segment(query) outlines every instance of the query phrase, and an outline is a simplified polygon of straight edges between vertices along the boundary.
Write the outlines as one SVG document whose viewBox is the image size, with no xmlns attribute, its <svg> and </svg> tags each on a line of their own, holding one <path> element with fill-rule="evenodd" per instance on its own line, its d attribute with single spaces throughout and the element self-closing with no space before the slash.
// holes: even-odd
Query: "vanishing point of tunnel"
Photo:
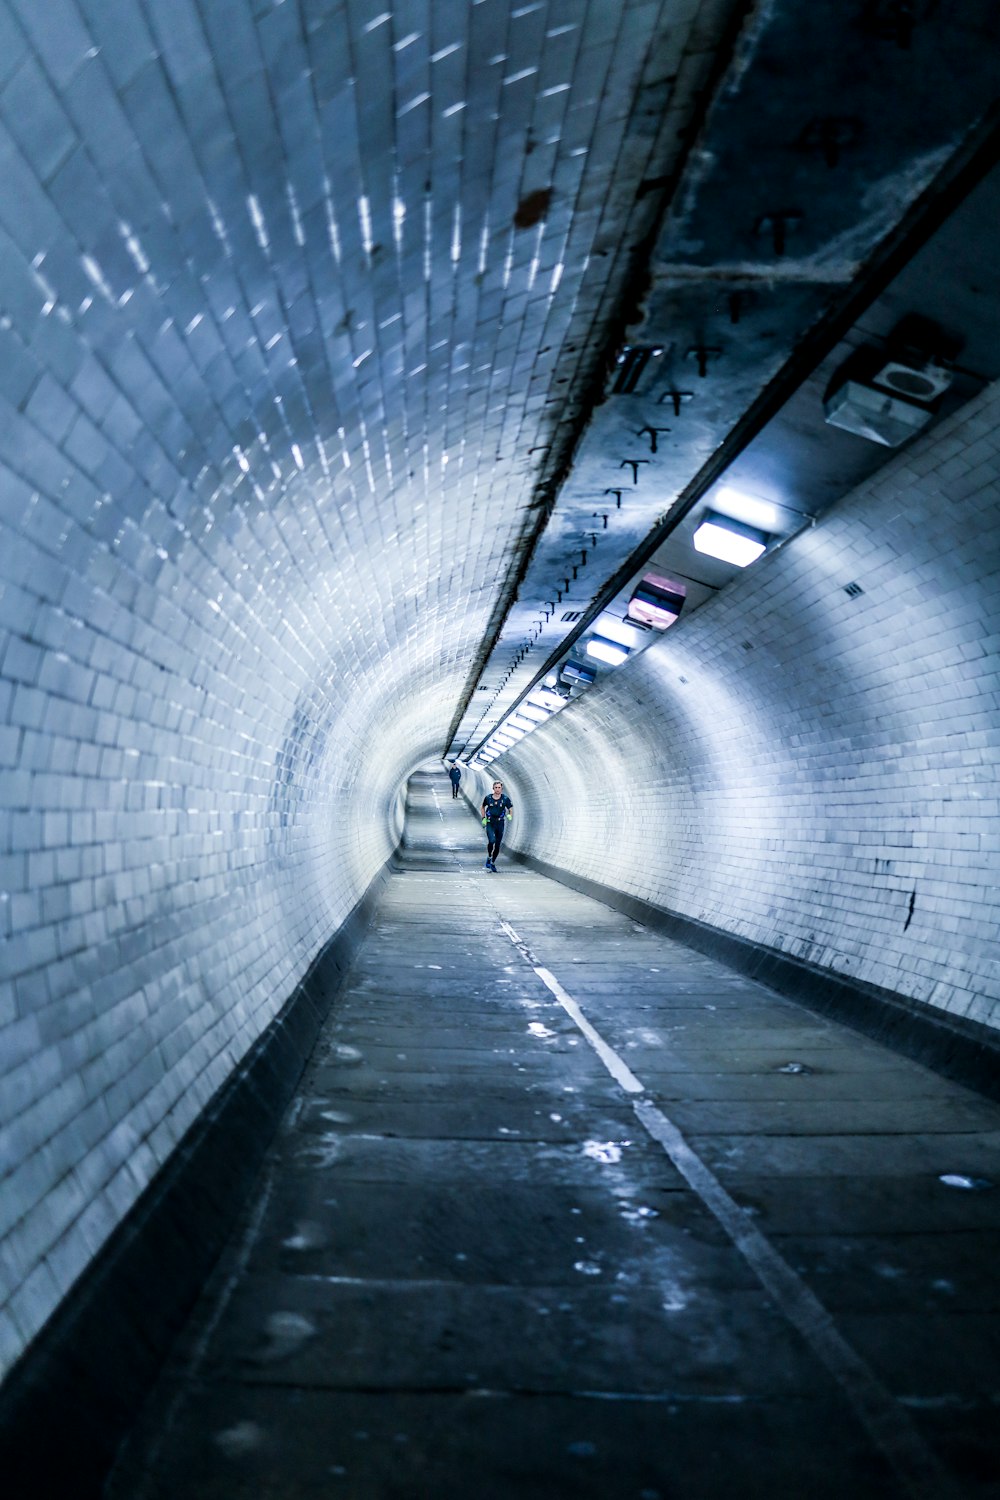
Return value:
<svg viewBox="0 0 1000 1500">
<path fill-rule="evenodd" d="M 0 0 L 0 1488 L 24 1500 L 1000 1500 L 1000 15 L 986 0 Z"/>
</svg>

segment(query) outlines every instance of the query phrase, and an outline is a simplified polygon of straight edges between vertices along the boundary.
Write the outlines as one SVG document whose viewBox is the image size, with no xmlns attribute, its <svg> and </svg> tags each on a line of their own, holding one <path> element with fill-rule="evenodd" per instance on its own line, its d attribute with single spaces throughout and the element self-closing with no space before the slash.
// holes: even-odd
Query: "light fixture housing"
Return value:
<svg viewBox="0 0 1000 1500">
<path fill-rule="evenodd" d="M 560 670 L 560 679 L 570 684 L 587 686 L 592 684 L 597 679 L 595 671 L 573 660 L 569 660 L 563 664 Z"/>
<path fill-rule="evenodd" d="M 933 414 L 929 408 L 856 380 L 845 380 L 824 402 L 825 421 L 829 424 L 884 446 L 897 447 L 928 424 Z"/>
<path fill-rule="evenodd" d="M 565 706 L 566 699 L 559 693 L 544 687 L 534 690 L 525 702 L 532 705 L 536 705 L 550 713 L 556 712 Z M 552 676 L 555 680 L 555 674 L 548 674 Z"/>
<path fill-rule="evenodd" d="M 633 621 L 645 627 L 660 630 L 665 629 L 677 620 L 686 599 L 686 585 L 653 573 L 643 575 L 629 601 L 626 612 L 626 621 Z"/>
<path fill-rule="evenodd" d="M 706 511 L 694 533 L 693 544 L 696 550 L 703 554 L 741 568 L 747 566 L 761 556 L 766 549 L 769 537 L 767 533 L 726 516 L 710 511 Z"/>
<path fill-rule="evenodd" d="M 586 651 L 588 655 L 608 665 L 617 666 L 624 662 L 631 653 L 628 647 L 605 637 L 596 635 L 587 640 Z"/>
<path fill-rule="evenodd" d="M 945 361 L 910 349 L 901 357 L 890 358 L 871 378 L 874 384 L 906 399 L 923 403 L 933 402 L 952 385 L 954 377 L 952 368 Z"/>
</svg>

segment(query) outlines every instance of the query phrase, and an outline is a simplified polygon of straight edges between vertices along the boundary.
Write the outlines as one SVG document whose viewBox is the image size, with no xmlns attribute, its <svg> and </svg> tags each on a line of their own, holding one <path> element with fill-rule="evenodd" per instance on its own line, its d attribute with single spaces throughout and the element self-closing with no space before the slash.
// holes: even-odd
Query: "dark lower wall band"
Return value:
<svg viewBox="0 0 1000 1500">
<path fill-rule="evenodd" d="M 669 910 L 659 908 L 510 848 L 509 858 L 621 912 L 771 988 L 786 997 L 868 1035 L 912 1059 L 991 1098 L 1000 1100 L 1000 1036 L 989 1027 L 937 1011 L 929 1005 L 818 967 Z"/>
<path fill-rule="evenodd" d="M 374 910 L 390 861 L 316 960 L 277 1016 L 196 1123 L 0 1389 L 0 1471 L 4 1492 L 14 1500 L 43 1495 L 75 1500 L 97 1500 L 118 1446 L 131 1426 L 171 1344 L 184 1324 L 255 1182 L 267 1148 L 289 1102 Z"/>
</svg>

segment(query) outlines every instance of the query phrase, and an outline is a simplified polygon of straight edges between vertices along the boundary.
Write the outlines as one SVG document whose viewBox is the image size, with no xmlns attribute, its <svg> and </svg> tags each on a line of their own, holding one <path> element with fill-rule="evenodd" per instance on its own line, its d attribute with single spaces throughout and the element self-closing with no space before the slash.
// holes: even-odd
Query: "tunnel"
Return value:
<svg viewBox="0 0 1000 1500">
<path fill-rule="evenodd" d="M 0 0 L 0 1465 L 11 1500 L 264 1500 L 569 1500 L 1000 1496 L 999 1076 L 1000 30 L 985 0 Z M 483 835 L 496 780 L 509 804 L 492 862 Z"/>
</svg>

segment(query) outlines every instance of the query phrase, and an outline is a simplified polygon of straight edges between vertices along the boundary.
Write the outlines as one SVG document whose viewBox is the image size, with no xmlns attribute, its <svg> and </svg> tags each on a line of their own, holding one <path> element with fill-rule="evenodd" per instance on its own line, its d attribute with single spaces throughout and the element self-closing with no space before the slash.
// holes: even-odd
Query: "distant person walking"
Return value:
<svg viewBox="0 0 1000 1500">
<path fill-rule="evenodd" d="M 488 848 L 485 866 L 488 871 L 496 872 L 496 858 L 500 850 L 506 822 L 513 815 L 513 806 L 511 800 L 503 791 L 503 783 L 498 780 L 493 783 L 492 793 L 484 798 L 482 804 L 482 823 L 487 832 Z"/>
<path fill-rule="evenodd" d="M 458 798 L 459 792 L 459 785 L 462 773 L 460 768 L 457 763 L 453 763 L 449 771 L 449 776 L 452 786 L 452 792 L 453 800 Z"/>
</svg>

